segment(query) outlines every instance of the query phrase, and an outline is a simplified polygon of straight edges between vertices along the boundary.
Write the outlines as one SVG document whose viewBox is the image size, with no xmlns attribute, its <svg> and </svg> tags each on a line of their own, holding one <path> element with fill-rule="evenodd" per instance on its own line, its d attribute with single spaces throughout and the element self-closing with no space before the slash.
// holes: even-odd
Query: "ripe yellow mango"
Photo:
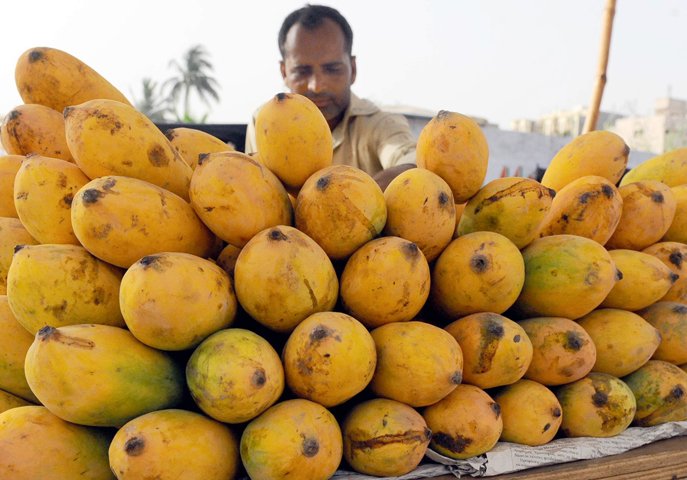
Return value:
<svg viewBox="0 0 687 480">
<path fill-rule="evenodd" d="M 354 167 L 343 165 L 336 165 L 322 169 L 307 179 L 297 196 L 295 214 L 295 226 L 318 243 L 330 258 L 337 260 L 345 259 L 361 246 L 379 235 L 383 230 L 387 217 L 387 210 L 384 196 L 378 184 L 366 173 Z"/>
<path fill-rule="evenodd" d="M 463 203 L 476 194 L 481 187 L 486 175 L 488 165 L 489 149 L 486 138 L 479 125 L 471 118 L 459 113 L 442 110 L 423 127 L 417 141 L 417 166 L 432 171 L 446 181 L 450 187 L 456 203 Z"/>
<path fill-rule="evenodd" d="M 485 453 L 493 448 L 500 437 L 503 429 L 503 421 L 500 407 L 488 393 L 478 387 L 467 384 L 460 384 L 444 398 L 425 409 L 422 413 L 432 433 L 430 448 L 441 454 L 456 459 L 465 459 Z"/>
<path fill-rule="evenodd" d="M 525 277 L 525 267 L 522 255 L 513 242 L 501 234 L 487 231 L 480 231 L 460 236 L 452 241 L 439 256 L 432 269 L 430 298 L 432 303 L 448 318 L 453 318 L 479 312 L 503 313 L 514 303 L 521 291 Z"/>
<path fill-rule="evenodd" d="M 234 146 L 225 142 L 211 134 L 195 128 L 179 127 L 166 130 L 165 135 L 170 142 L 180 154 L 187 164 L 194 170 L 198 165 L 202 156 L 212 153 L 236 150 Z"/>
<path fill-rule="evenodd" d="M 196 215 L 191 205 L 182 198 L 160 187 L 135 178 L 118 176 L 96 178 L 83 186 L 76 194 L 72 203 L 71 218 L 75 234 L 79 241 L 90 253 L 107 262 L 120 267 L 127 268 L 144 256 L 161 252 L 182 252 L 205 257 L 215 248 L 215 237 Z"/>
<path fill-rule="evenodd" d="M 249 423 L 244 430 L 240 442 L 240 455 L 248 476 L 255 479 L 284 479 L 294 475 L 300 478 L 311 480 L 327 480 L 334 474 L 342 460 L 343 443 L 341 430 L 334 416 L 325 407 L 305 399 L 293 399 L 280 402 Z"/>
<path fill-rule="evenodd" d="M 165 353 L 142 344 L 128 330 L 107 325 L 81 324 L 56 328 L 45 327 L 39 331 L 26 355 L 25 370 L 28 383 L 40 402 L 56 415 L 67 421 L 81 425 L 119 427 L 134 418 L 149 412 L 174 407 L 181 399 L 184 387 L 183 372 L 173 359 Z"/>
<path fill-rule="evenodd" d="M 412 168 L 401 173 L 391 181 L 384 191 L 387 209 L 387 220 L 383 231 L 384 235 L 400 237 L 414 242 L 420 249 L 429 263 L 433 261 L 449 243 L 452 238 L 456 224 L 455 205 L 450 187 L 441 177 L 426 169 Z"/>
<path fill-rule="evenodd" d="M 504 177 L 493 180 L 480 189 L 465 205 L 456 230 L 459 236 L 478 231 L 489 231 L 501 234 L 511 240 L 520 250 L 536 238 L 541 226 L 551 207 L 555 192 L 551 189 L 545 187 L 535 180 L 527 178 L 515 177 Z"/>
<path fill-rule="evenodd" d="M 299 397 L 314 401 L 326 407 L 330 407 L 341 404 L 359 393 L 368 385 L 375 371 L 376 361 L 376 353 L 374 340 L 364 325 L 354 318 L 346 314 L 338 312 L 319 312 L 311 315 L 298 325 L 289 336 L 283 349 L 282 358 L 287 386 Z"/>
<path fill-rule="evenodd" d="M 687 147 L 672 150 L 648 159 L 643 162 L 632 169 L 624 176 L 620 182 L 621 187 L 635 182 L 649 180 L 659 181 L 671 187 L 687 183 Z"/>
<path fill-rule="evenodd" d="M 28 385 L 24 371 L 24 365 L 26 354 L 34 339 L 33 334 L 29 333 L 16 319 L 9 305 L 7 296 L 0 295 L 0 331 L 4 333 L 0 337 L 0 389 L 34 403 L 39 403 Z"/>
<path fill-rule="evenodd" d="M 211 334 L 232 324 L 236 315 L 237 302 L 231 280 L 226 272 L 213 262 L 191 254 L 176 252 L 163 252 L 145 256 L 131 266 L 122 278 L 118 297 L 122 315 L 128 328 L 139 341 L 154 348 L 175 351 L 193 348 Z"/>
<path fill-rule="evenodd" d="M 151 120 L 131 106 L 114 100 L 98 99 L 67 107 L 64 111 L 65 129 L 67 143 L 76 163 L 90 179 L 112 175 L 125 176 L 146 181 L 172 192 L 186 200 L 190 197 L 188 191 L 193 171 L 165 136 Z"/>
<path fill-rule="evenodd" d="M 16 407 L 25 406 L 31 405 L 31 403 L 18 396 L 12 394 L 3 390 L 0 390 L 0 413 Z"/>
<path fill-rule="evenodd" d="M 15 206 L 20 220 L 29 233 L 42 244 L 67 244 L 78 245 L 79 242 L 74 232 L 71 220 L 71 206 L 74 196 L 78 190 L 90 181 L 77 165 L 63 160 L 37 155 L 31 155 L 26 158 L 17 172 L 14 184 L 14 192 Z"/>
<path fill-rule="evenodd" d="M 18 218 L 0 217 L 0 294 L 6 294 L 7 288 L 7 276 L 13 257 L 16 245 L 34 245 L 38 243 L 29 233 Z"/>
<path fill-rule="evenodd" d="M 111 480 L 115 479 L 109 467 L 108 458 L 108 447 L 112 436 L 105 430 L 78 425 L 60 419 L 43 406 L 23 406 L 12 409 L 0 414 L 0 478 L 16 480 L 30 480 L 54 478 L 65 479 L 102 480 Z"/>
<path fill-rule="evenodd" d="M 423 417 L 413 408 L 403 403 L 388 399 L 378 398 L 358 403 L 349 413 L 342 424 L 343 444 L 343 456 L 355 471 L 363 474 L 381 476 L 402 476 L 412 471 L 419 465 L 425 454 L 432 434 Z"/>
<path fill-rule="evenodd" d="M 18 218 L 18 216 L 14 202 L 14 182 L 16 174 L 25 158 L 23 155 L 0 155 L 0 217 L 7 217 Z"/>
<path fill-rule="evenodd" d="M 338 298 L 339 282 L 332 263 L 322 249 L 309 237 L 297 229 L 287 226 L 280 226 L 264 230 L 253 237 L 242 249 L 237 259 L 234 271 L 235 289 L 238 300 L 242 307 L 253 319 L 272 330 L 280 332 L 290 332 L 307 317 L 316 312 L 333 310 Z"/>
<path fill-rule="evenodd" d="M 240 463 L 237 438 L 228 426 L 195 412 L 176 409 L 167 409 L 147 413 L 130 421 L 117 431 L 109 447 L 109 465 L 119 480 L 130 480 L 150 478 L 175 478 L 187 480 L 234 479 Z"/>
<path fill-rule="evenodd" d="M 606 178 L 598 176 L 583 176 L 572 181 L 558 191 L 552 202 L 551 208 L 541 226 L 539 236 L 544 236 L 564 234 L 576 235 L 592 239 L 602 245 L 606 243 L 616 229 L 621 218 L 623 207 L 623 200 L 617 188 Z"/>
<path fill-rule="evenodd" d="M 119 90 L 92 68 L 79 59 L 68 53 L 55 48 L 45 47 L 28 48 L 19 58 L 15 68 L 15 78 L 17 89 L 25 104 L 40 104 L 61 112 L 68 106 L 82 103 L 94 99 L 110 99 L 129 104 L 128 100 Z"/>
<path fill-rule="evenodd" d="M 677 205 L 672 190 L 666 184 L 653 180 L 644 180 L 621 186 L 619 190 L 623 200 L 622 214 L 619 223 L 606 245 L 610 249 L 624 249 L 641 250 L 659 241 L 669 229 L 674 217 Z"/>
<path fill-rule="evenodd" d="M 389 323 L 376 328 L 371 333 L 377 349 L 377 366 L 369 388 L 378 396 L 400 401 L 414 407 L 420 407 L 430 405 L 440 400 L 453 391 L 462 380 L 463 358 L 459 344 L 451 334 L 442 328 L 420 321 Z"/>
<path fill-rule="evenodd" d="M 679 242 L 658 242 L 643 249 L 642 252 L 650 254 L 656 257 L 664 263 L 672 272 L 678 276 L 668 291 L 660 300 L 665 301 L 673 301 L 681 303 L 687 303 L 687 262 L 687 245 Z"/>
<path fill-rule="evenodd" d="M 622 177 L 626 168 L 630 150 L 622 138 L 616 134 L 606 130 L 596 130 L 577 136 L 557 152 L 549 164 L 542 178 L 541 183 L 557 192 L 574 180 L 583 176 L 594 175 L 606 178 L 614 186 Z"/>
<path fill-rule="evenodd" d="M 681 303 L 665 301 L 661 301 L 635 312 L 643 318 L 659 331 L 662 340 L 651 359 L 666 361 L 678 365 L 687 363 L 687 305 Z"/>
<path fill-rule="evenodd" d="M 683 243 L 687 243 L 687 185 L 676 185 L 671 188 L 676 204 L 676 209 L 673 221 L 661 240 L 664 241 L 671 241 Z"/>
<path fill-rule="evenodd" d="M 580 380 L 557 387 L 555 392 L 563 411 L 563 418 L 560 429 L 566 437 L 598 437 L 603 438 L 615 436 L 628 428 L 632 422 L 637 410 L 637 404 L 632 389 L 622 380 L 609 374 L 592 372 Z"/>
<path fill-rule="evenodd" d="M 95 323 L 124 327 L 124 322 L 119 305 L 119 290 L 123 271 L 100 260 L 90 254 L 82 246 L 70 245 L 42 244 L 17 247 L 8 275 L 7 293 L 10 307 L 20 324 L 32 334 L 36 334 L 39 330 L 47 325 L 55 327 L 85 323 Z"/>
<path fill-rule="evenodd" d="M 314 103 L 306 97 L 295 93 L 279 93 L 260 107 L 255 119 L 256 147 L 261 162 L 276 175 L 290 192 L 296 193 L 310 176 L 319 170 L 331 166 L 333 158 L 333 141 L 330 129 L 324 116 Z"/>
<path fill-rule="evenodd" d="M 189 359 L 186 368 L 186 379 L 192 398 L 204 413 L 215 419 L 225 423 L 242 423 L 252 420 L 273 405 L 280 397 L 284 389 L 284 372 L 279 356 L 272 346 L 262 337 L 252 331 L 239 328 L 230 328 L 221 330 L 211 335 L 198 345 Z"/>
<path fill-rule="evenodd" d="M 430 290 L 430 268 L 423 254 L 415 243 L 395 236 L 390 236 L 372 240 L 358 249 L 347 261 L 340 278 L 340 296 L 343 309 L 366 326 L 372 328 L 391 322 L 411 320 L 419 313 L 428 298 Z"/>
<path fill-rule="evenodd" d="M 191 204 L 199 218 L 221 239 L 238 247 L 242 247 L 257 233 L 267 228 L 279 225 L 291 225 L 293 216 L 292 207 L 286 191 L 277 178 L 267 168 L 241 152 L 222 152 L 206 155 L 194 172 L 191 182 L 190 191 Z"/>
<path fill-rule="evenodd" d="M 8 154 L 24 155 L 35 154 L 64 160 L 74 163 L 73 158 L 66 141 L 64 117 L 61 112 L 39 104 L 26 104 L 15 107 L 5 117 L 0 128 L 0 136 L 4 148 Z"/>
</svg>

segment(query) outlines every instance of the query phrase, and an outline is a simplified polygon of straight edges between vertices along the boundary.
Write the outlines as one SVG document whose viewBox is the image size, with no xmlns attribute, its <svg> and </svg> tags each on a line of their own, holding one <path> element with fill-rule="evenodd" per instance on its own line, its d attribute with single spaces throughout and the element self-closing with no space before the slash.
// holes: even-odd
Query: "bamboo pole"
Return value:
<svg viewBox="0 0 687 480">
<path fill-rule="evenodd" d="M 582 133 L 586 133 L 595 130 L 598 119 L 600 106 L 604 88 L 607 80 L 606 73 L 608 62 L 613 21 L 615 13 L 616 0 L 607 0 L 606 3 L 600 53 L 598 67 L 598 74 L 595 87 Z"/>
</svg>

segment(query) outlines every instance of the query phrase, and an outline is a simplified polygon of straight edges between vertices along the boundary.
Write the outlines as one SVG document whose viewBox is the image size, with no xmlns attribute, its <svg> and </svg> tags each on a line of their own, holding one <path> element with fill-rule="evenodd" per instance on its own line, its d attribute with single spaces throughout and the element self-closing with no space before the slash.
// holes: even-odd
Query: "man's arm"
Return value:
<svg viewBox="0 0 687 480">
<path fill-rule="evenodd" d="M 416 168 L 416 165 L 412 163 L 407 163 L 403 164 L 400 164 L 381 171 L 374 175 L 373 178 L 377 183 L 383 191 L 384 191 L 390 182 L 404 171 L 414 168 Z"/>
<path fill-rule="evenodd" d="M 416 166 L 416 141 L 412 135 L 407 119 L 403 115 L 387 113 L 378 125 L 378 153 L 380 162 L 384 169 L 373 176 L 375 180 L 383 190 L 397 176 L 401 173 Z"/>
</svg>

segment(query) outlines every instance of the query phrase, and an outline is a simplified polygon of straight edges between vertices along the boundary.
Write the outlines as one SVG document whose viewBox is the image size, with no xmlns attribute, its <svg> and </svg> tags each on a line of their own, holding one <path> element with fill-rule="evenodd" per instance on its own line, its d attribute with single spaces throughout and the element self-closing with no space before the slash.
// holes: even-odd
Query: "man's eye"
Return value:
<svg viewBox="0 0 687 480">
<path fill-rule="evenodd" d="M 309 74 L 309 70 L 307 69 L 294 69 L 292 72 L 293 75 L 297 77 L 301 77 L 306 76 Z"/>
<path fill-rule="evenodd" d="M 334 74 L 338 74 L 342 72 L 343 68 L 342 66 L 338 65 L 336 66 L 329 66 L 325 67 L 325 71 L 328 73 Z"/>
</svg>

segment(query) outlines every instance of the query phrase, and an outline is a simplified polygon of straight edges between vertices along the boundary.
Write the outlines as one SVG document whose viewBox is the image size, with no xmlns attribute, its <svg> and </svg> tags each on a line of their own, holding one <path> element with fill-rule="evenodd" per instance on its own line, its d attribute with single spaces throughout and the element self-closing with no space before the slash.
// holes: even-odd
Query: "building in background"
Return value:
<svg viewBox="0 0 687 480">
<path fill-rule="evenodd" d="M 687 147 L 687 101 L 673 98 L 667 97 L 656 100 L 653 114 L 646 116 L 626 116 L 614 113 L 600 111 L 597 128 L 612 131 L 621 136 L 632 150 L 660 154 L 678 148 Z M 551 136 L 568 136 L 575 137 L 581 133 L 585 122 L 587 111 L 586 107 L 579 106 L 570 110 L 554 112 L 535 120 L 527 119 L 516 119 L 511 124 L 511 129 L 516 132 L 535 133 Z"/>
<path fill-rule="evenodd" d="M 618 119 L 610 130 L 621 136 L 632 149 L 643 150 L 659 154 L 682 147 L 687 147 L 687 101 L 667 97 L 656 100 L 653 114 L 648 116 L 630 116 Z"/>
</svg>

